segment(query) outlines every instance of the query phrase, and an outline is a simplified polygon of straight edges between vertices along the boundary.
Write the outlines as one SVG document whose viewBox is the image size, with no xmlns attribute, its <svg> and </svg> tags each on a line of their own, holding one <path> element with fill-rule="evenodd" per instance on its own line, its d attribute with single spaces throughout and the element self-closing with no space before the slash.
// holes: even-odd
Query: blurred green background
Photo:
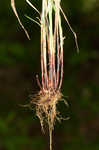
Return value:
<svg viewBox="0 0 99 150">
<path fill-rule="evenodd" d="M 29 42 L 20 26 L 11 8 L 9 0 L 5 0 L 0 2 L 0 150 L 49 150 L 49 140 L 47 128 L 45 134 L 42 134 L 39 121 L 35 115 L 35 111 L 36 110 L 32 111 L 27 108 L 23 108 L 18 105 L 21 104 L 29 104 L 30 96 L 36 93 L 39 89 L 36 82 L 36 74 L 40 75 L 40 30 L 38 26 L 23 16 L 26 14 L 34 19 L 38 16 L 35 11 L 26 4 L 25 0 L 16 0 L 16 6 L 21 20 L 24 25 L 27 29 L 32 39 Z M 80 50 L 80 54 L 77 54 L 73 36 L 65 22 L 62 16 L 62 21 L 64 33 L 64 36 L 66 36 L 64 47 L 64 77 L 62 89 L 63 94 L 68 97 L 69 108 L 67 108 L 62 104 L 58 105 L 58 109 L 60 110 L 64 117 L 70 117 L 69 121 L 63 121 L 60 125 L 57 121 L 55 128 L 53 136 L 53 146 L 54 150 L 80 150 L 99 150 L 99 0 L 62 0 L 61 4 L 63 9 L 69 20 L 73 28 L 76 32 L 78 36 L 78 41 Z M 41 0 L 31 0 L 32 3 L 41 11 Z"/>
</svg>

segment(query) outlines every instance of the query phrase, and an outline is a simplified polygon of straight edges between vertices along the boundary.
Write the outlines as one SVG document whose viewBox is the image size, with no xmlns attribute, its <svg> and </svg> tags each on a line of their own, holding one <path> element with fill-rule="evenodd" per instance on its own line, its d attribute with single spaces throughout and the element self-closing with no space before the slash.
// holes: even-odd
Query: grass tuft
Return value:
<svg viewBox="0 0 99 150">
<path fill-rule="evenodd" d="M 63 79 L 63 48 L 64 40 L 62 27 L 61 20 L 61 13 L 62 13 L 70 29 L 74 36 L 77 49 L 77 52 L 79 52 L 76 33 L 75 33 L 62 9 L 60 4 L 61 0 L 42 0 L 42 12 L 40 13 L 33 4 L 31 4 L 29 0 L 26 0 L 27 3 L 39 14 L 40 18 L 39 20 L 40 24 L 32 18 L 25 16 L 29 19 L 38 24 L 41 28 L 41 83 L 40 83 L 37 75 L 37 82 L 40 88 L 40 92 L 31 100 L 31 105 L 34 104 L 36 105 L 36 114 L 40 120 L 41 125 L 43 132 L 44 130 L 44 124 L 47 123 L 49 127 L 50 143 L 50 150 L 52 150 L 52 132 L 54 128 L 55 122 L 56 119 L 60 121 L 61 119 L 60 114 L 57 110 L 57 104 L 61 99 L 62 101 L 63 94 L 62 96 L 61 90 Z M 26 30 L 22 24 L 18 16 L 15 6 L 14 0 L 11 0 L 11 5 L 14 12 L 21 26 L 24 30 L 28 38 L 29 38 L 29 36 Z M 64 101 L 66 105 L 67 105 L 67 101 Z"/>
</svg>

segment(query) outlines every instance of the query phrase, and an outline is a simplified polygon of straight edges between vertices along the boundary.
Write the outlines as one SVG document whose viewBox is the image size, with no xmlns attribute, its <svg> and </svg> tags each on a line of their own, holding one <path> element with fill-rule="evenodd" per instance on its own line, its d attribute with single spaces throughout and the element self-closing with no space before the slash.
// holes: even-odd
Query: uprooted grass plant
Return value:
<svg viewBox="0 0 99 150">
<path fill-rule="evenodd" d="M 64 40 L 62 26 L 61 21 L 61 17 L 60 13 L 62 13 L 67 23 L 75 38 L 76 45 L 78 50 L 77 38 L 76 34 L 73 30 L 68 21 L 66 16 L 63 11 L 60 5 L 61 0 L 42 0 L 42 11 L 41 13 L 29 2 L 31 1 L 26 0 L 26 1 L 39 15 L 39 22 L 36 21 L 29 17 L 27 17 L 39 25 L 41 29 L 41 84 L 37 75 L 37 82 L 40 88 L 40 90 L 37 95 L 33 97 L 31 101 L 31 106 L 33 103 L 36 107 L 36 114 L 40 120 L 42 130 L 44 130 L 44 124 L 47 123 L 49 127 L 50 143 L 50 150 L 52 150 L 52 132 L 54 128 L 55 120 L 60 120 L 60 114 L 57 110 L 57 103 L 61 100 L 63 96 L 61 92 L 61 88 L 63 79 L 63 48 Z M 14 0 L 11 0 L 11 5 L 14 12 L 21 26 L 24 30 L 28 38 L 29 39 L 30 39 L 28 33 L 22 24 L 17 13 Z M 67 104 L 65 100 L 64 99 L 65 104 Z"/>
</svg>

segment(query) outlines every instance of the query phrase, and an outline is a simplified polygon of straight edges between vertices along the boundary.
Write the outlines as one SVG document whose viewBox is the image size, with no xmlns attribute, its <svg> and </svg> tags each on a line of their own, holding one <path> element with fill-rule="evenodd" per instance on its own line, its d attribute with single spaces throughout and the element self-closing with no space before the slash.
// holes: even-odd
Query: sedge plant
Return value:
<svg viewBox="0 0 99 150">
<path fill-rule="evenodd" d="M 47 123 L 49 128 L 50 144 L 50 150 L 52 150 L 52 132 L 54 128 L 55 122 L 57 120 L 61 121 L 60 113 L 57 109 L 57 105 L 59 101 L 63 100 L 66 105 L 67 105 L 67 101 L 63 99 L 63 94 L 62 96 L 61 90 L 63 79 L 63 65 L 64 67 L 63 60 L 63 51 L 64 39 L 62 26 L 61 19 L 61 14 L 59 13 L 62 13 L 67 23 L 75 38 L 75 42 L 77 47 L 78 52 L 79 51 L 77 42 L 77 38 L 76 34 L 69 23 L 67 18 L 62 9 L 60 4 L 62 0 L 42 0 L 42 12 L 40 13 L 33 4 L 31 4 L 29 0 L 25 0 L 39 15 L 39 22 L 38 22 L 27 16 L 27 18 L 28 18 L 39 25 L 41 30 L 41 84 L 37 75 L 37 82 L 39 86 L 40 90 L 32 99 L 31 102 L 31 106 L 33 103 L 36 107 L 36 114 L 40 120 L 41 125 L 43 132 L 44 130 L 44 124 Z M 30 39 L 29 35 L 27 31 L 21 22 L 16 9 L 14 0 L 11 0 L 11 5 L 14 12 L 19 22 L 19 23 L 25 32 L 28 38 L 29 39 Z"/>
</svg>

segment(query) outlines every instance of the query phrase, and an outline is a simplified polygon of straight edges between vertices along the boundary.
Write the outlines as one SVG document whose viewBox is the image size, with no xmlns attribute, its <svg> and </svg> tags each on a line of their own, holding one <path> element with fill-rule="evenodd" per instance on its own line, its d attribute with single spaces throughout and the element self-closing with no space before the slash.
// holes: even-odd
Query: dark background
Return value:
<svg viewBox="0 0 99 150">
<path fill-rule="evenodd" d="M 0 2 L 0 150 L 49 150 L 49 140 L 47 128 L 45 134 L 42 134 L 39 121 L 35 114 L 35 110 L 33 111 L 27 108 L 20 107 L 19 104 L 28 104 L 30 100 L 30 95 L 35 94 L 39 89 L 36 82 L 36 74 L 40 74 L 40 30 L 38 26 L 23 16 L 26 14 L 34 19 L 37 15 L 35 11 L 26 4 L 25 0 L 16 0 L 16 6 L 21 20 L 24 25 L 27 29 L 32 39 L 29 41 L 20 26 L 11 8 L 9 0 L 1 1 Z M 53 144 L 54 150 L 80 150 L 99 150 L 99 0 L 62 0 L 61 4 L 63 9 L 69 20 L 73 28 L 76 32 L 78 36 L 78 41 L 80 50 L 80 54 L 77 54 L 73 36 L 65 22 L 63 16 L 62 19 L 64 34 L 66 38 L 64 46 L 64 77 L 62 89 L 63 94 L 68 97 L 67 100 L 69 104 L 69 108 L 66 108 L 61 102 L 58 106 L 59 111 L 60 110 L 64 117 L 70 117 L 69 121 L 62 121 L 60 125 L 57 121 L 55 128 L 53 136 Z M 41 11 L 41 0 L 31 0 L 32 3 Z"/>
</svg>

